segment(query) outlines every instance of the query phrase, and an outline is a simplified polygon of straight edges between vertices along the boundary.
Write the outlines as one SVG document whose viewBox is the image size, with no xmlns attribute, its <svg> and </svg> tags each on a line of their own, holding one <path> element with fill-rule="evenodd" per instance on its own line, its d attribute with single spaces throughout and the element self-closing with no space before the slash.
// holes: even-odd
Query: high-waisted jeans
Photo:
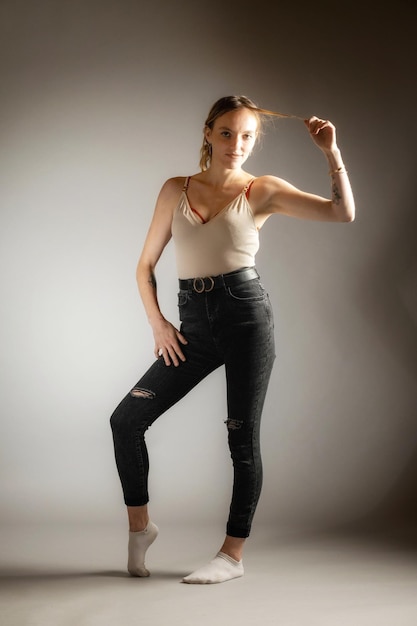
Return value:
<svg viewBox="0 0 417 626">
<path fill-rule="evenodd" d="M 126 505 L 141 506 L 148 502 L 148 481 L 149 461 L 144 435 L 149 426 L 163 413 L 183 397 L 205 377 L 224 363 L 227 383 L 227 423 L 228 440 L 234 471 L 233 491 L 226 533 L 231 536 L 244 538 L 249 536 L 262 485 L 262 465 L 260 449 L 260 420 L 275 355 L 273 315 L 268 295 L 258 277 L 230 287 L 222 287 L 198 293 L 191 287 L 179 290 L 178 300 L 182 332 L 189 344 L 181 346 L 187 360 L 178 366 L 166 366 L 162 357 L 158 358 L 118 406 L 111 417 L 116 461 Z"/>
</svg>

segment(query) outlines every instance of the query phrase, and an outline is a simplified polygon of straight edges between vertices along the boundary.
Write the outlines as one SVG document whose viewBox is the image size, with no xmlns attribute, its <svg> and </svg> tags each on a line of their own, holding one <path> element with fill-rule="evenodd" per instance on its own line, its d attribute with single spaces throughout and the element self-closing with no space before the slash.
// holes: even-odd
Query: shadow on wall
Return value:
<svg viewBox="0 0 417 626">
<path fill-rule="evenodd" d="M 417 447 L 412 457 L 398 478 L 393 484 L 381 502 L 367 515 L 357 520 L 346 528 L 339 529 L 344 535 L 348 534 L 357 538 L 362 538 L 366 545 L 382 545 L 396 551 L 406 551 L 409 557 L 415 560 L 417 555 Z"/>
<path fill-rule="evenodd" d="M 406 543 L 410 540 L 417 546 L 417 393 L 412 397 L 413 388 L 417 390 L 417 303 L 417 248 L 416 244 L 417 220 L 417 211 L 411 199 L 407 207 L 402 206 L 398 214 L 403 219 L 398 219 L 386 243 L 372 262 L 368 264 L 361 283 L 360 304 L 361 309 L 392 357 L 400 366 L 405 375 L 411 382 L 411 390 L 408 414 L 393 415 L 393 419 L 409 423 L 411 431 L 414 422 L 414 450 L 403 470 L 388 490 L 381 502 L 369 513 L 354 524 L 359 528 L 385 531 L 391 532 Z"/>
<path fill-rule="evenodd" d="M 407 528 L 414 532 L 417 541 L 417 446 L 412 456 L 397 479 L 392 485 L 380 503 L 366 516 L 357 522 L 364 526 L 380 527 L 382 529 L 397 528 L 401 531 Z"/>
<path fill-rule="evenodd" d="M 390 239 L 373 262 L 369 261 L 364 273 L 359 300 L 360 307 L 394 358 L 403 366 L 415 381 L 417 377 L 417 248 L 416 243 L 417 221 L 417 209 L 410 201 L 409 207 L 401 210 L 395 228 L 391 234 Z"/>
</svg>

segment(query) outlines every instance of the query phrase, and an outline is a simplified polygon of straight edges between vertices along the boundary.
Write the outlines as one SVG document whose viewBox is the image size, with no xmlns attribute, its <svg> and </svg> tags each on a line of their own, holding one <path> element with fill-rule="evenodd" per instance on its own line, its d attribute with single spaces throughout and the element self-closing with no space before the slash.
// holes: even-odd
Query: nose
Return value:
<svg viewBox="0 0 417 626">
<path fill-rule="evenodd" d="M 242 148 L 242 138 L 237 135 L 234 138 L 232 143 L 234 151 L 236 152 L 240 152 Z"/>
</svg>

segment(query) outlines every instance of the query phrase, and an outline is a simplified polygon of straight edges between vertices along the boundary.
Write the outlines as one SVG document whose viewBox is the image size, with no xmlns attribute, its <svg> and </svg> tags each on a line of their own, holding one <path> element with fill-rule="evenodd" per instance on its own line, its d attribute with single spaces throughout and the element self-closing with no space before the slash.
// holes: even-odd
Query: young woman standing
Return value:
<svg viewBox="0 0 417 626">
<path fill-rule="evenodd" d="M 117 407 L 111 418 L 117 466 L 122 485 L 129 521 L 128 569 L 132 576 L 149 576 L 145 563 L 145 552 L 159 534 L 156 525 L 149 519 L 147 482 L 149 465 L 144 433 L 150 425 L 210 373 L 224 364 L 227 384 L 227 433 L 234 471 L 233 491 L 224 542 L 213 560 L 183 579 L 187 583 L 217 583 L 243 576 L 242 556 L 245 540 L 249 535 L 262 484 L 262 466 L 260 450 L 260 420 L 275 355 L 272 311 L 269 299 L 255 267 L 255 256 L 259 246 L 259 230 L 272 214 L 282 214 L 300 218 L 326 221 L 349 222 L 354 219 L 354 201 L 347 173 L 337 144 L 335 127 L 329 121 L 313 117 L 304 121 L 310 136 L 326 157 L 331 178 L 331 198 L 327 199 L 298 189 L 284 180 L 270 175 L 255 177 L 243 169 L 260 133 L 263 117 L 271 113 L 259 108 L 245 96 L 223 97 L 214 104 L 205 123 L 200 165 L 201 171 L 193 176 L 169 179 L 162 187 L 137 268 L 138 287 L 154 337 L 156 361 Z M 158 304 L 155 267 L 171 236 L 174 240 L 179 281 L 178 300 L 181 324 L 179 330 L 165 318 Z"/>
</svg>

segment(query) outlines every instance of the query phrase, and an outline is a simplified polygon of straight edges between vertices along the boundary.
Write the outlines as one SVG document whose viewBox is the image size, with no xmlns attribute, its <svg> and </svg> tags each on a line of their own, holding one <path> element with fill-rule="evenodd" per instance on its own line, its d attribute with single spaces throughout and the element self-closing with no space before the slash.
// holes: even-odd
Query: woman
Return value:
<svg viewBox="0 0 417 626">
<path fill-rule="evenodd" d="M 276 213 L 301 218 L 328 221 L 351 222 L 354 218 L 354 202 L 348 177 L 336 141 L 335 127 L 328 121 L 313 117 L 304 121 L 311 137 L 327 158 L 332 187 L 332 199 L 303 192 L 276 176 L 254 177 L 242 168 L 260 135 L 263 116 L 275 113 L 260 109 L 245 96 L 223 97 L 214 104 L 205 123 L 200 165 L 202 171 L 190 177 L 169 179 L 162 187 L 137 269 L 138 288 L 154 335 L 156 361 L 115 410 L 111 418 L 116 458 L 129 520 L 128 570 L 132 576 L 149 576 L 145 563 L 145 552 L 159 534 L 156 525 L 149 519 L 147 481 L 149 463 L 143 434 L 153 422 L 213 370 L 224 364 L 227 382 L 228 440 L 234 468 L 233 492 L 225 538 L 220 550 L 212 561 L 183 579 L 186 583 L 212 583 L 223 582 L 243 575 L 242 553 L 245 541 L 249 535 L 262 484 L 262 468 L 259 441 L 260 419 L 274 358 L 273 318 L 270 303 L 255 267 L 255 255 L 259 246 L 258 232 L 269 216 Z M 158 304 L 154 268 L 172 235 L 175 245 L 179 283 L 180 331 L 164 318 Z"/>
</svg>

